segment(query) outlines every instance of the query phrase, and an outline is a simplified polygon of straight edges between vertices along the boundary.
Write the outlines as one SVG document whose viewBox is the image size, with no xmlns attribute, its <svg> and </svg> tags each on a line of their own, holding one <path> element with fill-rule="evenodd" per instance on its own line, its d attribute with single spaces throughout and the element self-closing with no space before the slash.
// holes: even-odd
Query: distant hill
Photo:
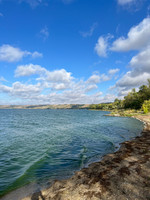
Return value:
<svg viewBox="0 0 150 200">
<path fill-rule="evenodd" d="M 0 109 L 88 109 L 90 105 L 91 104 L 61 104 L 57 105 L 0 105 Z"/>
</svg>

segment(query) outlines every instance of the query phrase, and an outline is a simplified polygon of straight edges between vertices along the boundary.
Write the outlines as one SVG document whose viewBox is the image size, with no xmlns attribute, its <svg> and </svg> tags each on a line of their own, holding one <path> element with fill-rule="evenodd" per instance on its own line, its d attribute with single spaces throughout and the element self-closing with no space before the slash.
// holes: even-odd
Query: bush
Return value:
<svg viewBox="0 0 150 200">
<path fill-rule="evenodd" d="M 146 100 L 146 102 L 145 100 L 142 106 L 142 109 L 145 115 L 146 114 L 149 112 L 150 112 L 150 100 Z"/>
</svg>

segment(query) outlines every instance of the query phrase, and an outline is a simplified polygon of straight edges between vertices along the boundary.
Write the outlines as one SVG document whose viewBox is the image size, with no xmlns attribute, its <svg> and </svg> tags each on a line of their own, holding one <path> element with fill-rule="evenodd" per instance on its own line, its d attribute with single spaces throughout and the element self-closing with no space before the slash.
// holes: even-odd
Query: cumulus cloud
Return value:
<svg viewBox="0 0 150 200">
<path fill-rule="evenodd" d="M 41 89 L 40 87 L 40 83 L 36 84 L 37 85 L 28 84 L 28 85 L 20 83 L 21 82 L 17 82 L 13 83 L 11 91 L 12 94 L 20 97 L 21 96 L 22 96 L 26 98 L 34 94 L 35 95 L 36 93 L 36 95 L 40 93 Z"/>
<path fill-rule="evenodd" d="M 27 55 L 27 52 L 26 51 L 22 51 L 18 48 L 12 47 L 14 46 L 6 45 L 2 45 L 0 48 L 0 61 L 4 61 L 11 62 L 18 61 L 22 59 L 22 57 Z"/>
<path fill-rule="evenodd" d="M 92 84 L 97 84 L 101 82 L 107 81 L 111 79 L 111 77 L 109 77 L 109 76 L 105 74 L 100 74 L 102 75 L 98 74 L 94 74 L 90 77 L 89 78 L 87 81 L 87 83 Z"/>
<path fill-rule="evenodd" d="M 138 76 L 133 76 L 133 73 L 134 72 L 130 71 L 128 72 L 118 81 L 116 85 L 126 90 L 128 90 L 135 87 L 138 87 L 142 85 L 147 83 L 147 79 L 150 78 L 150 74 L 145 72 L 141 74 L 136 75 Z"/>
<path fill-rule="evenodd" d="M 96 44 L 95 49 L 96 53 L 100 56 L 102 57 L 106 57 L 107 55 L 107 50 L 108 44 L 107 39 L 101 36 L 101 38 L 100 36 Z"/>
<path fill-rule="evenodd" d="M 0 92 L 9 93 L 11 92 L 11 87 L 9 87 L 5 85 L 0 84 Z"/>
<path fill-rule="evenodd" d="M 28 84 L 23 84 L 19 82 L 15 82 L 11 85 L 13 86 L 11 87 L 4 85 L 0 85 L 0 91 L 6 93 L 7 93 L 11 96 L 14 96 L 18 98 L 28 99 L 29 98 L 33 98 L 35 96 L 39 95 L 42 89 L 41 90 L 40 84 L 41 83 L 39 83 L 35 85 L 30 84 L 26 85 Z"/>
<path fill-rule="evenodd" d="M 85 32 L 81 31 L 80 30 L 80 34 L 83 36 L 81 37 L 89 37 L 93 35 L 94 31 L 96 28 L 98 24 L 96 23 L 94 23 L 90 28 L 90 30 Z"/>
<path fill-rule="evenodd" d="M 70 85 L 63 83 L 53 83 L 50 87 L 54 90 L 58 90 L 59 91 L 64 90 L 70 87 L 68 86 Z"/>
<path fill-rule="evenodd" d="M 23 57 L 30 56 L 34 58 L 37 57 L 41 57 L 42 55 L 41 53 L 35 52 L 32 53 L 28 51 L 23 51 L 20 49 L 16 47 L 10 46 L 12 45 L 5 44 L 1 46 L 0 47 L 0 61 L 12 62 L 16 62 L 21 60 Z"/>
<path fill-rule="evenodd" d="M 42 72 L 46 72 L 46 69 L 41 67 L 40 65 L 26 64 L 28 65 L 22 65 L 18 66 L 16 70 L 15 71 L 15 77 L 32 76 L 31 75 L 37 74 L 41 74 Z"/>
<path fill-rule="evenodd" d="M 38 83 L 36 85 L 28 84 L 23 84 L 19 82 L 14 82 L 11 87 L 9 87 L 5 85 L 0 84 L 0 92 L 5 93 L 12 97 L 18 98 L 22 100 L 22 102 L 26 102 L 26 104 L 60 104 L 81 103 L 96 103 L 100 102 L 102 94 L 103 93 L 99 91 L 92 94 L 87 93 L 98 88 L 97 87 L 96 85 L 80 85 L 81 87 L 80 86 L 79 88 L 79 83 L 72 83 L 72 84 L 71 88 L 67 89 L 63 83 L 54 84 L 53 87 L 51 84 L 51 88 L 47 94 L 43 94 L 42 92 L 45 88 L 42 84 Z M 60 93 L 59 91 L 63 89 L 65 89 Z"/>
<path fill-rule="evenodd" d="M 90 76 L 86 82 L 89 84 L 96 84 L 107 81 L 111 80 L 115 74 L 119 71 L 118 67 L 117 69 L 110 69 L 107 74 L 103 73 L 104 74 L 95 73 L 91 76 Z"/>
<path fill-rule="evenodd" d="M 132 69 L 126 73 L 116 84 L 115 87 L 118 88 L 119 94 L 119 95 L 123 95 L 128 93 L 132 88 L 137 88 L 142 85 L 145 84 L 147 84 L 147 79 L 149 79 L 150 77 L 150 46 L 140 52 L 132 58 L 129 64 L 129 67 Z"/>
<path fill-rule="evenodd" d="M 86 103 L 99 103 L 105 100 L 103 94 L 98 88 L 99 81 L 100 82 L 109 80 L 112 75 L 108 74 L 96 74 L 96 73 L 92 75 L 86 80 L 81 79 L 77 79 L 73 77 L 71 72 L 66 71 L 65 69 L 61 69 L 52 71 L 48 70 L 45 68 L 38 65 L 29 64 L 29 65 L 19 65 L 15 71 L 15 78 L 22 77 L 27 77 L 31 76 L 28 81 L 24 83 L 18 81 L 14 82 L 11 86 L 7 86 L 4 81 L 0 83 L 0 92 L 9 95 L 13 99 L 17 99 L 21 102 L 25 104 L 53 104 Z M 34 84 L 30 84 L 31 80 L 33 80 Z"/>
<path fill-rule="evenodd" d="M 122 97 L 128 93 L 133 88 L 137 88 L 142 85 L 147 83 L 147 79 L 149 79 L 150 77 L 150 17 L 147 17 L 141 22 L 137 25 L 133 27 L 129 30 L 127 38 L 122 37 L 114 41 L 111 48 L 109 48 L 113 51 L 123 52 L 126 51 L 137 50 L 138 52 L 130 61 L 128 67 L 131 69 L 124 75 L 123 75 L 121 79 L 119 79 L 113 88 L 114 90 L 117 89 L 118 93 L 119 96 Z M 114 72 L 110 70 L 109 74 Z"/>
<path fill-rule="evenodd" d="M 147 17 L 140 23 L 136 26 L 133 27 L 129 30 L 127 38 L 123 37 L 121 37 L 113 42 L 112 47 L 110 49 L 113 51 L 117 51 L 119 52 L 124 51 L 137 50 L 141 50 L 141 49 L 146 47 L 146 46 L 150 45 L 150 17 Z"/>
<path fill-rule="evenodd" d="M 71 72 L 67 72 L 65 69 L 59 69 L 61 70 L 48 71 L 46 74 L 46 80 L 52 82 L 60 82 L 67 83 L 69 82 L 74 78 L 71 76 Z"/>
<path fill-rule="evenodd" d="M 104 37 L 102 36 L 100 36 L 95 46 L 95 50 L 98 55 L 102 57 L 107 57 L 107 52 L 109 45 L 108 41 L 114 37 L 110 34 L 108 34 L 108 35 Z"/>
<path fill-rule="evenodd" d="M 111 69 L 107 72 L 111 75 L 113 75 L 120 71 L 121 70 L 117 68 L 115 69 Z"/>
<path fill-rule="evenodd" d="M 145 72 L 150 73 L 150 46 L 149 46 L 146 48 L 131 59 L 130 64 L 130 66 L 133 70 L 133 76 L 135 76 L 141 74 Z"/>
<path fill-rule="evenodd" d="M 87 85 L 86 89 L 85 87 L 85 92 L 87 92 L 97 89 L 99 87 L 95 84 L 89 84 L 91 85 Z"/>
<path fill-rule="evenodd" d="M 100 75 L 96 74 L 93 74 L 92 77 L 91 75 L 87 81 L 87 83 L 90 83 L 95 84 L 99 83 L 101 78 Z"/>
<path fill-rule="evenodd" d="M 15 77 L 28 76 L 35 75 L 39 75 L 39 78 L 36 79 L 39 81 L 56 82 L 63 83 L 69 83 L 73 78 L 71 74 L 71 72 L 68 72 L 64 69 L 57 70 L 51 71 L 49 71 L 39 65 L 27 64 L 29 65 L 22 65 L 18 66 L 16 70 L 15 71 Z"/>
<path fill-rule="evenodd" d="M 102 74 L 101 77 L 101 82 L 109 81 L 112 77 L 105 74 Z"/>
</svg>

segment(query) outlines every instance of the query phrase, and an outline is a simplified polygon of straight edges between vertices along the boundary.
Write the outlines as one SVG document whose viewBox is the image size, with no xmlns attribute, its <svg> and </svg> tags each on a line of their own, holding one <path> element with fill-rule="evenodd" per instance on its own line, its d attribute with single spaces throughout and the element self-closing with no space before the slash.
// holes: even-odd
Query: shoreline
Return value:
<svg viewBox="0 0 150 200">
<path fill-rule="evenodd" d="M 150 121 L 149 116 L 147 120 L 141 116 L 132 116 L 139 120 L 144 122 L 145 126 L 140 136 L 137 137 L 129 141 L 123 142 L 120 147 L 119 150 L 111 154 L 104 156 L 101 161 L 90 164 L 87 168 L 84 168 L 76 172 L 70 179 L 60 181 L 56 181 L 51 187 L 47 189 L 34 194 L 30 197 L 27 197 L 22 200 L 31 200 L 42 199 L 46 200 L 50 199 L 59 200 L 74 200 L 78 199 L 83 200 L 89 200 L 91 199 L 96 200 L 100 199 L 123 200 L 128 199 L 143 200 L 150 199 Z"/>
<path fill-rule="evenodd" d="M 120 200 L 128 199 L 143 200 L 150 199 L 150 115 L 147 120 L 142 118 L 144 116 L 134 116 L 132 117 L 143 122 L 145 126 L 140 136 L 138 136 L 132 140 L 121 143 L 119 150 L 111 154 L 105 155 L 100 161 L 92 163 L 88 167 L 76 172 L 73 176 L 68 179 L 59 181 L 55 181 L 50 187 L 46 189 L 33 194 L 34 195 L 23 198 L 21 200 L 40 200 L 42 199 L 47 200 L 51 199 L 58 200 L 77 200 L 75 199 L 84 200 L 88 200 L 92 199 L 94 200 L 103 199 Z M 2 199 L 8 199 L 6 194 Z"/>
</svg>

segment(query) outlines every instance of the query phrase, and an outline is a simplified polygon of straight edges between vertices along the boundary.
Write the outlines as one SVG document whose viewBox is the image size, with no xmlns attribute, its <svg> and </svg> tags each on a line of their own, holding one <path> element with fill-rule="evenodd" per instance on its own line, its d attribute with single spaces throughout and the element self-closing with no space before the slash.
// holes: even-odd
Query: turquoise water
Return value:
<svg viewBox="0 0 150 200">
<path fill-rule="evenodd" d="M 74 171 L 78 170 L 92 162 L 99 160 L 104 155 L 112 152 L 116 150 L 121 142 L 133 138 L 141 133 L 143 126 L 141 122 L 131 118 L 108 117 L 103 115 L 108 113 L 101 111 L 79 110 L 0 110 L 0 196 L 10 191 L 23 186 L 29 183 L 35 183 L 42 186 L 50 182 L 55 179 L 65 178 L 73 174 Z"/>
</svg>

